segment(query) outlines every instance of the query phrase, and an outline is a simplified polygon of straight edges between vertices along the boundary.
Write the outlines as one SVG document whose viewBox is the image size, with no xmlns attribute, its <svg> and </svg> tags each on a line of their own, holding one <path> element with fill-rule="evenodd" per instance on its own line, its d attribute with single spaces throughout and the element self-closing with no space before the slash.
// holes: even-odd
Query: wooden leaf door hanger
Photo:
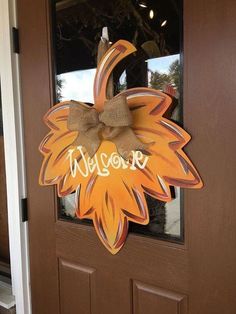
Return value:
<svg viewBox="0 0 236 314">
<path fill-rule="evenodd" d="M 107 89 L 114 67 L 127 56 L 137 50 L 131 43 L 124 40 L 119 40 L 108 49 L 102 57 L 98 65 L 94 82 L 94 103 L 92 107 L 78 101 L 64 101 L 54 106 L 45 114 L 44 121 L 51 130 L 41 143 L 39 148 L 44 157 L 40 173 L 39 181 L 40 185 L 57 185 L 57 193 L 60 198 L 75 192 L 75 198 L 76 214 L 79 219 L 92 219 L 97 234 L 104 245 L 112 254 L 116 254 L 124 245 L 128 230 L 129 221 L 139 224 L 145 225 L 149 223 L 149 213 L 145 198 L 145 193 L 161 201 L 168 202 L 172 200 L 170 186 L 176 186 L 184 188 L 201 188 L 203 184 L 195 168 L 182 149 L 188 143 L 191 138 L 189 134 L 173 122 L 163 117 L 172 101 L 170 97 L 158 90 L 140 87 L 126 90 L 114 97 L 107 99 Z"/>
</svg>

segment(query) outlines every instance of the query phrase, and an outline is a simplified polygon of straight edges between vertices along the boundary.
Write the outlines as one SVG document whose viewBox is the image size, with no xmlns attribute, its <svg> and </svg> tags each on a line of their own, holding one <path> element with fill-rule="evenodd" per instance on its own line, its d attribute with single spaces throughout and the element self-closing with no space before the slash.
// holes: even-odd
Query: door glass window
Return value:
<svg viewBox="0 0 236 314">
<path fill-rule="evenodd" d="M 118 65 L 113 74 L 114 95 L 123 90 L 135 87 L 150 87 L 163 91 L 172 97 L 172 106 L 165 115 L 182 126 L 182 113 L 183 109 L 182 96 L 182 70 L 183 66 L 181 46 L 182 30 L 182 4 L 180 0 L 151 0 L 147 1 L 125 0 L 108 1 L 104 0 L 64 0 L 53 2 L 52 30 L 54 39 L 55 89 L 55 103 L 71 99 L 91 104 L 93 103 L 93 84 L 97 63 L 97 51 L 103 27 L 107 27 L 111 44 L 120 39 L 128 40 L 136 47 L 137 52 Z M 169 203 L 161 202 L 147 195 L 146 196 L 150 217 L 150 223 L 145 226 L 130 223 L 130 232 L 177 241 L 183 241 L 183 210 L 182 191 L 178 188 L 172 188 L 173 201 Z M 75 208 L 75 195 L 73 194 L 59 199 L 59 218 L 78 223 L 90 223 L 90 221 L 81 221 L 76 217 Z"/>
</svg>

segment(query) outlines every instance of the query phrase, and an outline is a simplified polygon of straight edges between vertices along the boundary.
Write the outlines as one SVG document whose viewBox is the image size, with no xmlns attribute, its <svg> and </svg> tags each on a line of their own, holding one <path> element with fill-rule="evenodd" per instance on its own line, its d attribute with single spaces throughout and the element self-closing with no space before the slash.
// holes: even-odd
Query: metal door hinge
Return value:
<svg viewBox="0 0 236 314">
<path fill-rule="evenodd" d="M 19 54 L 20 52 L 19 36 L 19 30 L 17 28 L 13 27 L 12 28 L 12 32 L 13 48 L 13 52 Z"/>
<path fill-rule="evenodd" d="M 22 218 L 22 222 L 28 221 L 28 205 L 27 198 L 23 198 L 22 200 L 21 198 L 21 202 Z"/>
</svg>

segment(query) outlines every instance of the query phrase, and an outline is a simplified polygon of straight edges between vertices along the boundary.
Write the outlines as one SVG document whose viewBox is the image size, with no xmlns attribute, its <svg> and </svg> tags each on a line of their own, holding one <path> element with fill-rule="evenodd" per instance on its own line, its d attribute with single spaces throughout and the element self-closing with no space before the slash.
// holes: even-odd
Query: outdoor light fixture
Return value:
<svg viewBox="0 0 236 314">
<path fill-rule="evenodd" d="M 142 1 L 138 2 L 138 5 L 143 8 L 147 8 L 147 6 L 146 2 Z"/>
<path fill-rule="evenodd" d="M 154 11 L 152 10 L 150 10 L 149 14 L 149 18 L 152 19 L 154 18 Z"/>
<path fill-rule="evenodd" d="M 161 27 L 163 27 L 167 24 L 167 20 L 165 20 L 161 23 Z"/>
</svg>

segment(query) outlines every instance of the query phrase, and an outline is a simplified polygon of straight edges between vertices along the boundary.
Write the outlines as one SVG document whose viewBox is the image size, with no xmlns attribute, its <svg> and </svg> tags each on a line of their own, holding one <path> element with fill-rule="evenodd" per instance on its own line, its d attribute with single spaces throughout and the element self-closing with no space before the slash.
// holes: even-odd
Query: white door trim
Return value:
<svg viewBox="0 0 236 314">
<path fill-rule="evenodd" d="M 13 290 L 15 297 L 17 314 L 31 314 L 30 290 L 29 271 L 28 236 L 28 227 L 27 222 L 21 222 L 21 199 L 26 197 L 26 192 L 23 141 L 22 109 L 21 104 L 20 89 L 19 62 L 17 54 L 13 53 L 12 44 L 12 26 L 17 27 L 16 8 L 16 0 L 0 0 L 0 68 L 3 120 L 4 140 L 7 190 L 8 215 L 11 270 Z"/>
</svg>

